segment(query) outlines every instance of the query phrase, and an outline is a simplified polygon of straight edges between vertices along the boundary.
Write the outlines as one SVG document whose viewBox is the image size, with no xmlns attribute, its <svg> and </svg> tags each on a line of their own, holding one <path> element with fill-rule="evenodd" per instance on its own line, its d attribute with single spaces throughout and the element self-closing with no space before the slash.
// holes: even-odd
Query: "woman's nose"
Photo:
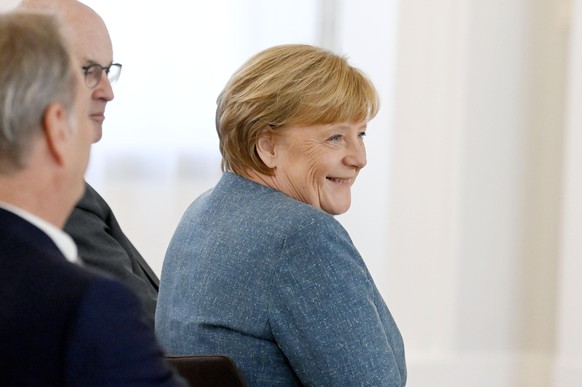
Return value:
<svg viewBox="0 0 582 387">
<path fill-rule="evenodd" d="M 358 170 L 366 166 L 367 162 L 366 155 L 366 151 L 364 143 L 360 140 L 356 141 L 357 142 L 352 142 L 348 145 L 347 154 L 345 158 L 346 165 L 352 166 L 358 169 Z"/>
</svg>

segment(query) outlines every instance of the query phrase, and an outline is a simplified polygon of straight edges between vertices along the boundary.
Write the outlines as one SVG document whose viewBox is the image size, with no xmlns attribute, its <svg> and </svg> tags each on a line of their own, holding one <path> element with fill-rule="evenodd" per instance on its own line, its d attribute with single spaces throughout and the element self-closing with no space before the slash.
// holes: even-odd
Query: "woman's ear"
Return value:
<svg viewBox="0 0 582 387">
<path fill-rule="evenodd" d="M 265 165 L 271 169 L 276 167 L 277 161 L 277 154 L 275 145 L 275 139 L 276 135 L 274 130 L 270 127 L 265 127 L 261 132 L 257 141 L 256 145 L 256 149 L 259 156 Z"/>
</svg>

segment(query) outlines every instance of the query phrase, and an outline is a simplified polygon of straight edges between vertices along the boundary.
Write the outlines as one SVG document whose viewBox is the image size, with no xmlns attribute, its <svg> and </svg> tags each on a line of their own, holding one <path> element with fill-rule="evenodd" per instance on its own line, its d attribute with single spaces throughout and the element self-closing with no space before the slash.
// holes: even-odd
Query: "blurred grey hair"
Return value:
<svg viewBox="0 0 582 387">
<path fill-rule="evenodd" d="M 61 30 L 56 16 L 34 11 L 14 11 L 0 14 L 0 174 L 12 173 L 25 167 L 28 153 L 35 138 L 42 134 L 44 113 L 50 104 L 56 102 L 61 103 L 69 113 L 73 107 L 75 95 L 75 77 L 68 43 Z"/>
</svg>

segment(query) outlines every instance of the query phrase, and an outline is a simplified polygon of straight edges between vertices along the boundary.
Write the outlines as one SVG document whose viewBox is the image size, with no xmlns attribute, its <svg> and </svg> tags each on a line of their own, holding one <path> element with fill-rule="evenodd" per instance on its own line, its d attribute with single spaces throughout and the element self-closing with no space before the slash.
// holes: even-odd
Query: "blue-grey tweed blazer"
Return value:
<svg viewBox="0 0 582 387">
<path fill-rule="evenodd" d="M 405 386 L 407 375 L 402 337 L 365 264 L 344 228 L 329 214 L 293 199 L 275 190 L 227 172 L 215 187 L 194 201 L 186 211 L 169 245 L 163 266 L 156 315 L 156 333 L 161 343 L 170 354 L 226 354 L 234 359 L 250 386 L 288 386 L 299 385 L 322 386 Z"/>
</svg>

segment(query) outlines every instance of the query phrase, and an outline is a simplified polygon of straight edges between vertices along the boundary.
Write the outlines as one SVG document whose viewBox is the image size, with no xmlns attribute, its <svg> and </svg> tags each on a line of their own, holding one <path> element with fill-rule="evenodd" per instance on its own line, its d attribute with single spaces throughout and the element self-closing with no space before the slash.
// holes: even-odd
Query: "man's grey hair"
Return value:
<svg viewBox="0 0 582 387">
<path fill-rule="evenodd" d="M 28 153 L 35 137 L 42 135 L 44 114 L 49 105 L 55 102 L 61 103 L 69 113 L 74 105 L 76 79 L 72 63 L 68 41 L 64 35 L 56 16 L 34 11 L 14 11 L 0 14 L 0 174 L 12 173 L 25 167 Z"/>
</svg>

